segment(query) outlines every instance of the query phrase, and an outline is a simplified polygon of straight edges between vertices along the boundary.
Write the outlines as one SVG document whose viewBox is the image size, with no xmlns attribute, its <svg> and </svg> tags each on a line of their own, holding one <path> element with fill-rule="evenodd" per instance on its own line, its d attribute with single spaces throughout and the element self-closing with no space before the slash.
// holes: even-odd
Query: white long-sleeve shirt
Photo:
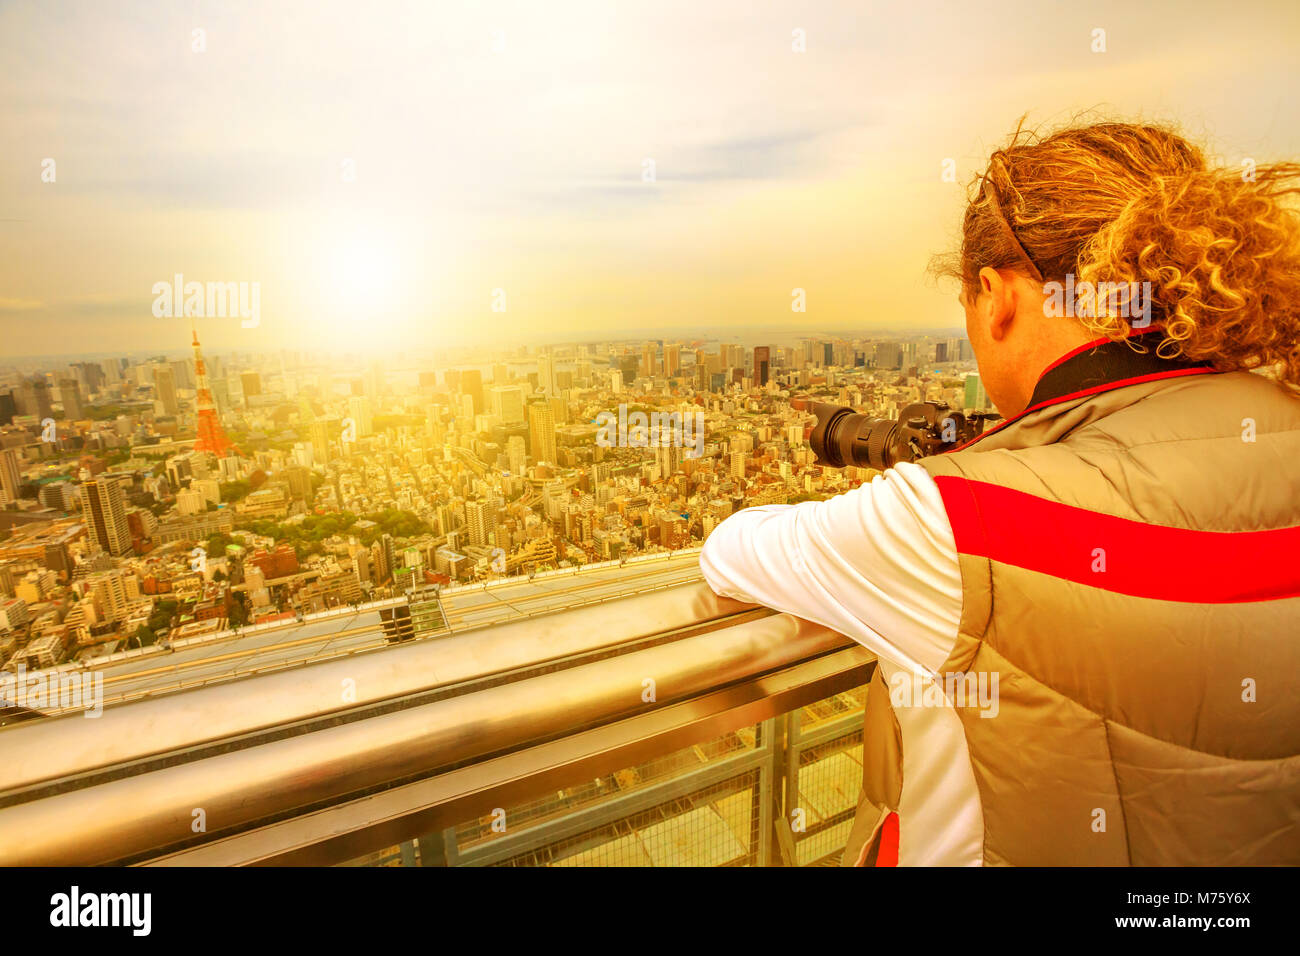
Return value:
<svg viewBox="0 0 1300 956">
<path fill-rule="evenodd" d="M 937 485 L 926 470 L 912 463 L 902 463 L 858 488 L 825 501 L 752 507 L 727 518 L 707 539 L 700 561 L 705 580 L 717 593 L 748 603 L 760 604 L 825 625 L 858 642 L 877 655 L 887 684 L 914 674 L 937 675 L 956 643 L 962 607 L 961 576 L 953 533 Z M 900 804 L 899 864 L 979 865 L 982 855 L 982 826 L 978 794 L 960 721 L 952 707 L 894 706 L 903 739 L 903 789 Z"/>
<path fill-rule="evenodd" d="M 880 658 L 910 670 L 936 673 L 954 646 L 962 601 L 961 580 L 953 534 L 937 485 L 926 470 L 912 463 L 902 463 L 858 488 L 821 502 L 751 507 L 728 518 L 709 536 L 700 558 L 704 578 L 717 593 L 746 602 L 765 605 L 825 625 L 861 643 Z"/>
</svg>

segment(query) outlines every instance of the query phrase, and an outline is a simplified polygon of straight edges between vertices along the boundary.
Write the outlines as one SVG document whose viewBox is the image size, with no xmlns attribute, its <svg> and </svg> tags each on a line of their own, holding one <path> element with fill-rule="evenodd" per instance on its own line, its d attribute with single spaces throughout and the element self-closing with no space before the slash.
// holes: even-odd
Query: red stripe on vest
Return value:
<svg viewBox="0 0 1300 956">
<path fill-rule="evenodd" d="M 1070 506 L 994 484 L 951 476 L 936 477 L 959 551 L 1109 591 L 1139 597 L 1180 602 L 1220 604 L 1275 600 L 1300 596 L 1300 526 L 1272 530 L 1233 532 L 1199 531 L 1145 523 Z"/>
<path fill-rule="evenodd" d="M 897 867 L 898 863 L 899 841 L 899 818 L 897 812 L 890 812 L 886 817 L 881 828 L 875 866 L 880 867 Z"/>
</svg>

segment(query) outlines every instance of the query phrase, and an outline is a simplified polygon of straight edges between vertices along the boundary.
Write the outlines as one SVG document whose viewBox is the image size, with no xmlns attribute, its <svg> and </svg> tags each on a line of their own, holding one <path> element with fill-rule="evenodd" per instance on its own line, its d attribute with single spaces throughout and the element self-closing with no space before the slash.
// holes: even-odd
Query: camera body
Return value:
<svg viewBox="0 0 1300 956">
<path fill-rule="evenodd" d="M 987 422 L 1002 417 L 994 413 L 963 413 L 942 402 L 918 402 L 905 407 L 897 420 L 882 419 L 855 412 L 850 408 L 821 402 L 804 402 L 802 407 L 816 416 L 817 422 L 808 436 L 818 463 L 837 468 L 853 465 L 883 470 L 903 461 L 910 461 L 953 450 L 983 433 Z"/>
</svg>

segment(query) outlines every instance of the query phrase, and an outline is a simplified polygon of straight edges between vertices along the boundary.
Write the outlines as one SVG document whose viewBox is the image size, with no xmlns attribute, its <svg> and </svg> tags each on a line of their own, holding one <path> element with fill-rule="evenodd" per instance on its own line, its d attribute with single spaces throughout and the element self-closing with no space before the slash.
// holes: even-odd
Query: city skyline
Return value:
<svg viewBox="0 0 1300 956">
<path fill-rule="evenodd" d="M 873 473 L 865 465 L 828 470 L 809 444 L 810 411 L 795 399 L 815 395 L 893 418 L 918 401 L 971 412 L 987 409 L 968 340 L 961 336 L 803 337 L 794 345 L 672 340 L 600 341 L 537 351 L 506 347 L 472 353 L 478 365 L 392 363 L 358 356 L 341 364 L 296 350 L 209 355 L 194 335 L 189 355 L 78 361 L 0 379 L 0 608 L 6 615 L 0 641 L 9 669 L 46 667 L 68 659 L 110 664 L 135 650 L 168 651 L 172 640 L 233 641 L 245 625 L 289 627 L 303 616 L 376 601 L 409 605 L 416 637 L 456 629 L 439 608 L 438 590 L 695 549 L 724 517 L 750 505 L 820 498 L 855 486 Z"/>
</svg>

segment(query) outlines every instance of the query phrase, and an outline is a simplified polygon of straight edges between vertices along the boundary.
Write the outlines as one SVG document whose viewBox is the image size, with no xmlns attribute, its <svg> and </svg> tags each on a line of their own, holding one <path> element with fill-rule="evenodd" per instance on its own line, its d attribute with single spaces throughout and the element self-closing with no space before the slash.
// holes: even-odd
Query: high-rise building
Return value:
<svg viewBox="0 0 1300 956">
<path fill-rule="evenodd" d="M 754 347 L 753 360 L 753 380 L 754 386 L 760 388 L 766 386 L 769 380 L 770 360 L 770 347 L 764 346 Z"/>
<path fill-rule="evenodd" d="M 680 370 L 680 346 L 675 344 L 665 346 L 663 359 L 665 376 L 670 377 L 676 376 Z"/>
<path fill-rule="evenodd" d="M 205 512 L 207 508 L 207 501 L 204 495 L 199 489 L 192 487 L 187 489 L 180 489 L 176 495 L 176 509 L 182 515 L 195 515 Z"/>
<path fill-rule="evenodd" d="M 506 448 L 510 471 L 514 475 L 523 475 L 526 465 L 526 444 L 522 436 L 514 435 L 508 438 Z"/>
<path fill-rule="evenodd" d="M 44 484 L 40 488 L 38 494 L 39 500 L 43 506 L 70 513 L 74 510 L 78 495 L 76 486 L 70 482 L 61 481 Z"/>
<path fill-rule="evenodd" d="M 473 403 L 473 409 L 471 417 L 483 413 L 484 409 L 484 399 L 481 372 L 475 369 L 461 371 L 459 386 L 461 394 L 470 397 Z"/>
<path fill-rule="evenodd" d="M 554 397 L 558 392 L 554 357 L 547 352 L 538 356 L 538 389 L 548 397 Z"/>
<path fill-rule="evenodd" d="M 125 574 L 121 571 L 115 570 L 96 573 L 87 579 L 85 587 L 87 596 L 91 597 L 97 610 L 102 614 L 105 621 L 116 623 L 126 617 L 128 610 L 128 602 L 139 597 L 139 586 L 134 574 Z"/>
<path fill-rule="evenodd" d="M 70 419 L 80 419 L 84 415 L 78 381 L 71 379 L 64 379 L 59 382 L 60 396 L 64 411 L 64 417 Z"/>
<path fill-rule="evenodd" d="M 648 377 L 652 377 L 658 373 L 658 344 L 653 341 L 646 341 L 643 346 L 641 369 L 642 374 Z"/>
<path fill-rule="evenodd" d="M 242 371 L 240 375 L 241 388 L 246 404 L 250 398 L 262 395 L 262 388 L 260 374 L 255 371 Z"/>
<path fill-rule="evenodd" d="M 557 458 L 555 417 L 552 405 L 548 400 L 533 401 L 528 404 L 531 451 L 535 462 L 555 463 Z"/>
<path fill-rule="evenodd" d="M 385 384 L 385 375 L 382 363 L 372 360 L 367 367 L 364 380 L 365 394 L 377 402 L 381 397 Z"/>
<path fill-rule="evenodd" d="M 348 401 L 349 414 L 355 425 L 357 438 L 373 435 L 373 419 L 371 402 L 369 398 L 364 396 L 351 396 Z"/>
<path fill-rule="evenodd" d="M 313 462 L 323 464 L 330 461 L 330 443 L 335 434 L 338 423 L 336 419 L 318 419 L 310 424 L 309 429 L 311 441 Z"/>
<path fill-rule="evenodd" d="M 744 449 L 735 449 L 730 452 L 730 473 L 733 478 L 743 479 L 745 476 L 745 468 L 747 453 Z"/>
<path fill-rule="evenodd" d="M 163 414 L 171 416 L 179 415 L 179 408 L 174 371 L 170 365 L 155 365 L 152 370 L 155 392 L 155 398 L 162 408 Z"/>
<path fill-rule="evenodd" d="M 0 508 L 18 501 L 21 483 L 21 471 L 19 463 L 18 452 L 17 448 L 2 448 L 0 452 Z"/>
<path fill-rule="evenodd" d="M 492 535 L 495 529 L 495 509 L 487 503 L 470 501 L 465 504 L 467 529 L 471 545 L 483 547 L 489 546 L 493 541 Z"/>
<path fill-rule="evenodd" d="M 177 360 L 169 362 L 174 374 L 174 380 L 179 388 L 189 389 L 194 387 L 194 378 L 191 372 L 190 363 L 185 360 Z"/>
<path fill-rule="evenodd" d="M 898 342 L 878 342 L 874 349 L 876 367 L 882 369 L 899 369 L 902 364 L 903 350 Z"/>
<path fill-rule="evenodd" d="M 656 461 L 659 467 L 661 478 L 666 479 L 670 477 L 679 470 L 682 458 L 682 449 L 679 445 L 662 442 L 654 448 Z"/>
<path fill-rule="evenodd" d="M 18 414 L 34 415 L 41 419 L 50 417 L 52 413 L 52 404 L 49 385 L 42 379 L 23 379 L 15 395 Z"/>
<path fill-rule="evenodd" d="M 293 498 L 310 502 L 312 491 L 311 473 L 308 467 L 300 465 L 291 465 L 282 470 L 280 475 L 288 485 L 290 496 Z"/>
<path fill-rule="evenodd" d="M 520 422 L 524 420 L 523 392 L 519 386 L 496 386 L 490 390 L 491 404 L 490 412 L 503 423 Z"/>
<path fill-rule="evenodd" d="M 741 345 L 732 343 L 725 343 L 720 346 L 719 356 L 722 368 L 727 369 L 736 368 L 741 366 L 743 362 L 743 348 Z"/>
<path fill-rule="evenodd" d="M 81 485 L 83 510 L 89 538 L 103 551 L 115 556 L 126 553 L 130 549 L 131 541 L 122 488 L 118 479 L 92 478 Z"/>
<path fill-rule="evenodd" d="M 963 406 L 965 411 L 983 411 L 989 409 L 989 400 L 979 374 L 971 374 L 966 376 L 964 384 L 964 397 Z"/>
</svg>

